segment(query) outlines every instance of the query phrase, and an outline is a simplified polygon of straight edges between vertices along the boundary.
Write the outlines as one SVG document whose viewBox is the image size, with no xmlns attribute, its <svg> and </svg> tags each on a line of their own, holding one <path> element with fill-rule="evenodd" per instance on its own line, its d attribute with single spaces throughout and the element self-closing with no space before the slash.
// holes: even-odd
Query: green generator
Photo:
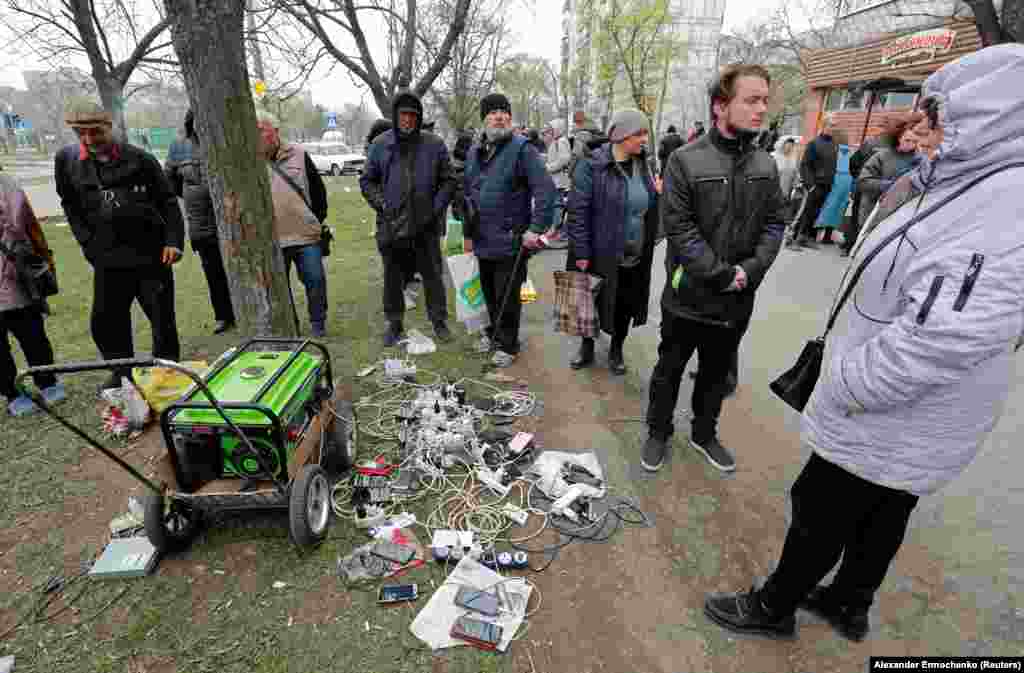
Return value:
<svg viewBox="0 0 1024 673">
<path fill-rule="evenodd" d="M 321 412 L 322 403 L 333 396 L 333 379 L 329 354 L 321 344 L 306 340 L 257 338 L 250 340 L 221 356 L 202 379 L 225 413 L 250 441 L 258 456 L 237 436 L 196 386 L 162 412 L 161 427 L 180 489 L 189 494 L 209 481 L 223 479 L 289 481 L 288 466 L 296 448 L 302 441 L 313 419 Z"/>
</svg>

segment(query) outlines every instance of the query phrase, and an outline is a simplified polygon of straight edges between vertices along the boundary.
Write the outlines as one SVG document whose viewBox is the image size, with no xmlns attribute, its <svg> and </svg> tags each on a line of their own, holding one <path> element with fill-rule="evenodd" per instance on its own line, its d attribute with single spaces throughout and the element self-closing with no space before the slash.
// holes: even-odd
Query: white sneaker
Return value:
<svg viewBox="0 0 1024 673">
<path fill-rule="evenodd" d="M 501 368 L 507 367 L 513 364 L 516 359 L 516 355 L 511 354 L 499 349 L 494 354 L 491 361 L 494 366 Z"/>
<path fill-rule="evenodd" d="M 406 310 L 413 310 L 416 306 L 415 293 L 411 293 L 408 289 L 403 292 L 404 296 L 404 302 Z"/>
</svg>

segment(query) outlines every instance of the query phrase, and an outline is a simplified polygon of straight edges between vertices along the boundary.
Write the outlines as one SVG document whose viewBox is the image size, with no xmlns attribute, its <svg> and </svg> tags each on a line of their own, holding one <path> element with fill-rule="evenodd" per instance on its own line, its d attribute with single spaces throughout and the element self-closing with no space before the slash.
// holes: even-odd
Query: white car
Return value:
<svg viewBox="0 0 1024 673">
<path fill-rule="evenodd" d="M 340 143 L 322 142 L 320 143 L 308 143 L 303 146 L 307 152 L 320 173 L 338 176 L 348 173 L 361 174 L 367 161 L 365 155 L 354 152 L 347 146 Z"/>
</svg>

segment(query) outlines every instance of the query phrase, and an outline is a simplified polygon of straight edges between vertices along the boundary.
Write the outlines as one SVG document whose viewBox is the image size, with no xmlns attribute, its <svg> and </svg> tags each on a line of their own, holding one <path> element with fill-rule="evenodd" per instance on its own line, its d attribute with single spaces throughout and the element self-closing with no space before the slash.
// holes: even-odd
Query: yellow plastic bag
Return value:
<svg viewBox="0 0 1024 673">
<path fill-rule="evenodd" d="M 187 375 L 172 369 L 160 367 L 133 369 L 133 376 L 136 386 L 155 413 L 159 413 L 174 402 L 181 398 L 194 382 Z M 208 363 L 204 361 L 187 361 L 180 363 L 202 377 L 208 367 Z"/>
<path fill-rule="evenodd" d="M 528 277 L 521 287 L 520 296 L 521 303 L 525 304 L 533 302 L 537 300 L 538 294 L 531 280 Z"/>
</svg>

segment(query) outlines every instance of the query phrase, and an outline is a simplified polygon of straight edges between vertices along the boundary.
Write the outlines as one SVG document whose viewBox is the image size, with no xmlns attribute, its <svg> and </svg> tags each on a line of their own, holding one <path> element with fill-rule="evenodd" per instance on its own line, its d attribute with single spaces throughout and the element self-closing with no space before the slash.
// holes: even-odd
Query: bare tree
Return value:
<svg viewBox="0 0 1024 673">
<path fill-rule="evenodd" d="M 433 58 L 414 83 L 413 78 L 419 33 L 418 22 L 423 11 L 417 0 L 407 0 L 403 3 L 387 0 L 292 0 L 282 5 L 301 26 L 319 41 L 328 54 L 368 88 L 382 113 L 388 113 L 395 93 L 407 88 L 422 98 L 448 63 L 457 38 L 465 29 L 471 0 L 454 0 L 454 12 L 446 33 Z M 365 22 L 375 25 L 383 24 L 387 40 L 386 63 L 377 63 L 367 38 Z M 338 36 L 355 44 L 356 54 L 348 53 Z M 404 4 L 404 10 L 394 8 L 399 4 Z"/>
<path fill-rule="evenodd" d="M 201 151 L 205 162 L 233 303 L 243 331 L 250 334 L 288 336 L 296 334 L 282 253 L 275 242 L 269 172 L 258 155 L 258 137 L 255 112 L 246 65 L 242 3 L 230 0 L 197 2 L 193 0 L 164 0 L 175 51 L 178 55 L 196 119 Z"/>
<path fill-rule="evenodd" d="M 126 93 L 127 84 L 137 69 L 147 66 L 166 69 L 177 67 L 168 52 L 169 42 L 159 39 L 169 23 L 154 10 L 150 11 L 131 0 L 3 0 L 6 11 L 3 23 L 11 43 L 19 46 L 51 65 L 66 64 L 80 54 L 86 56 L 104 107 L 113 115 L 115 131 L 123 138 L 126 132 L 124 105 L 131 91 Z"/>
</svg>

